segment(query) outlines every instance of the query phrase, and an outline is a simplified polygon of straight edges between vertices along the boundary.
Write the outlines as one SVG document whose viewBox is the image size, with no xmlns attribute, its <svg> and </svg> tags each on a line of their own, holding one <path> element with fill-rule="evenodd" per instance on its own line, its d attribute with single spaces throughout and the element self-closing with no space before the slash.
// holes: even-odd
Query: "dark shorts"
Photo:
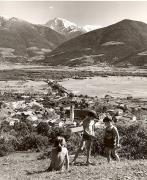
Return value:
<svg viewBox="0 0 147 180">
<path fill-rule="evenodd" d="M 105 139 L 104 142 L 104 146 L 108 148 L 115 148 L 115 141 L 110 139 L 111 140 Z"/>
<path fill-rule="evenodd" d="M 92 140 L 92 136 L 87 134 L 88 133 L 83 133 L 83 140 Z"/>
</svg>

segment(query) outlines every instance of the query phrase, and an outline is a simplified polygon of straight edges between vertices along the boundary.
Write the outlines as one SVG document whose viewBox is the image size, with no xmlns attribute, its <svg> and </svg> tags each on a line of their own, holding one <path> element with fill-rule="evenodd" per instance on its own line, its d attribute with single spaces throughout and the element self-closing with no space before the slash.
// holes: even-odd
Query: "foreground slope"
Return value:
<svg viewBox="0 0 147 180">
<path fill-rule="evenodd" d="M 72 66 L 82 64 L 88 65 L 102 63 L 106 63 L 110 65 L 112 64 L 116 65 L 120 63 L 125 64 L 123 62 L 125 58 L 132 55 L 136 57 L 138 62 L 138 52 L 143 52 L 147 50 L 147 24 L 137 21 L 128 20 L 126 19 L 110 26 L 95 30 L 77 37 L 66 42 L 62 44 L 52 52 L 47 55 L 45 62 L 51 65 L 68 65 Z M 147 62 L 142 61 L 141 65 L 143 65 Z M 134 65 L 138 65 L 135 62 Z M 132 61 L 128 61 L 129 62 L 129 63 Z"/>
<path fill-rule="evenodd" d="M 2 157 L 0 160 L 0 167 L 1 165 L 0 173 L 1 175 L 0 180 L 6 179 L 4 180 L 12 179 L 10 180 L 23 179 L 34 179 L 42 180 L 46 179 L 51 180 L 58 180 L 56 179 L 65 180 L 69 179 L 71 180 L 75 180 L 88 179 L 92 180 L 94 179 L 101 180 L 114 179 L 112 180 L 118 179 L 125 180 L 129 179 L 138 180 L 140 179 L 145 180 L 147 176 L 147 161 L 145 160 L 123 160 L 119 163 L 113 162 L 109 164 L 107 163 L 105 158 L 101 157 L 96 157 L 91 159 L 98 164 L 94 166 L 91 165 L 89 166 L 85 166 L 84 162 L 86 161 L 85 157 L 80 157 L 79 156 L 77 165 L 73 166 L 70 166 L 70 171 L 68 172 L 48 172 L 44 171 L 48 168 L 50 161 L 49 159 L 36 160 L 39 155 L 38 153 L 30 153 L 26 152 L 28 153 L 18 153 L 12 154 L 6 157 Z"/>
</svg>

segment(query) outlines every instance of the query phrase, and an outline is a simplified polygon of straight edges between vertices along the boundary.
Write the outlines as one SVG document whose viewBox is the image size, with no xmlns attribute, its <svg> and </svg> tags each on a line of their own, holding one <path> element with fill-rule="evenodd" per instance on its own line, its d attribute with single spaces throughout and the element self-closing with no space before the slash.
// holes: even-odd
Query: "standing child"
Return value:
<svg viewBox="0 0 147 180">
<path fill-rule="evenodd" d="M 119 157 L 117 153 L 116 152 L 116 148 L 120 147 L 119 146 L 119 134 L 117 129 L 112 123 L 112 121 L 111 117 L 105 117 L 103 120 L 104 124 L 105 122 L 106 130 L 105 128 L 104 142 L 105 150 L 108 162 L 110 162 L 111 158 L 111 154 L 117 161 L 119 161 Z"/>
<path fill-rule="evenodd" d="M 84 120 L 83 121 L 83 136 L 81 141 L 80 146 L 78 149 L 72 162 L 72 164 L 75 164 L 76 163 L 76 159 L 77 159 L 80 152 L 83 151 L 83 150 L 86 145 L 87 155 L 87 159 L 86 163 L 87 165 L 92 164 L 90 161 L 90 155 L 91 151 L 92 141 L 95 136 L 95 130 L 94 132 L 95 123 L 94 119 L 97 118 L 96 112 L 92 110 L 88 110 L 87 109 L 88 113 Z"/>
<path fill-rule="evenodd" d="M 54 146 L 52 148 L 51 161 L 50 165 L 48 169 L 48 171 L 54 171 L 52 170 L 59 171 L 61 170 L 62 172 L 64 164 L 66 165 L 66 169 L 68 172 L 69 166 L 69 160 L 68 151 L 66 147 L 66 142 L 64 138 L 59 136 L 55 139 Z"/>
</svg>

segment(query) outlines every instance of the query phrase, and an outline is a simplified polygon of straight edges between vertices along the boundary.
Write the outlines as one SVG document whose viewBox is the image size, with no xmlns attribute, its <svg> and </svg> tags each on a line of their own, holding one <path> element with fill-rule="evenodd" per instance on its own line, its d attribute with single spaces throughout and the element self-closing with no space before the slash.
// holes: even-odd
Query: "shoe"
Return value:
<svg viewBox="0 0 147 180">
<path fill-rule="evenodd" d="M 91 162 L 86 162 L 86 165 L 95 165 L 95 163 Z"/>
</svg>

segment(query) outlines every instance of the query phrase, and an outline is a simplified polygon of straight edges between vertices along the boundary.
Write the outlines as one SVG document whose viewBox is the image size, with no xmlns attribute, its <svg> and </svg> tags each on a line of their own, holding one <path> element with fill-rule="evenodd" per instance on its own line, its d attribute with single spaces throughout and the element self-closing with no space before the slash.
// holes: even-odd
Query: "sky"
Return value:
<svg viewBox="0 0 147 180">
<path fill-rule="evenodd" d="M 22 19 L 34 24 L 44 24 L 51 19 L 58 17 L 63 18 L 75 23 L 80 26 L 89 25 L 95 25 L 103 27 L 113 24 L 124 19 L 129 19 L 141 21 L 147 23 L 147 1 L 11 1 L 0 1 L 0 15 L 8 18 L 15 17 Z"/>
</svg>

